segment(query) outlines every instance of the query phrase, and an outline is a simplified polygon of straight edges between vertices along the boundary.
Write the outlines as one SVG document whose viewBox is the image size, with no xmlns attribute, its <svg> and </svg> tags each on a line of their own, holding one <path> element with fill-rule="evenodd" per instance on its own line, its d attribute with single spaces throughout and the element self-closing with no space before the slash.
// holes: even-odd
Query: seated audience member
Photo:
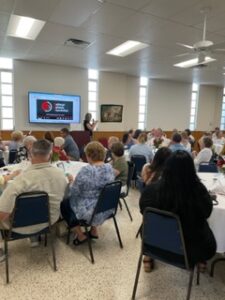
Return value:
<svg viewBox="0 0 225 300">
<path fill-rule="evenodd" d="M 211 132 L 204 132 L 200 139 L 199 138 L 198 143 L 200 150 L 204 147 L 203 140 L 206 136 L 207 137 L 212 138 L 212 136 Z"/>
<path fill-rule="evenodd" d="M 171 156 L 172 152 L 168 147 L 161 147 L 156 153 L 151 164 L 149 163 L 145 164 L 142 170 L 141 175 L 143 181 L 145 185 L 149 185 L 151 183 L 156 181 L 160 178 L 165 165 L 166 160 Z"/>
<path fill-rule="evenodd" d="M 122 138 L 122 142 L 124 146 L 124 149 L 128 149 L 128 151 L 131 147 L 131 146 L 135 144 L 134 140 L 133 139 L 129 134 L 130 133 L 125 133 Z"/>
<path fill-rule="evenodd" d="M 23 146 L 20 147 L 16 155 L 16 157 L 14 163 L 19 163 L 24 160 L 29 160 L 30 158 L 30 152 L 34 142 L 36 141 L 36 138 L 33 136 L 26 136 L 23 141 Z"/>
<path fill-rule="evenodd" d="M 105 162 L 109 162 L 113 159 L 112 158 L 111 148 L 113 144 L 119 142 L 119 138 L 115 136 L 112 136 L 108 138 L 108 148 L 106 152 Z"/>
<path fill-rule="evenodd" d="M 54 142 L 54 136 L 52 132 L 50 131 L 46 131 L 44 134 L 43 138 L 49 141 L 49 142 L 53 144 Z"/>
<path fill-rule="evenodd" d="M 212 211 L 212 201 L 207 190 L 198 177 L 195 170 L 192 158 L 187 152 L 178 150 L 171 155 L 166 162 L 165 167 L 160 180 L 147 186 L 143 192 L 140 199 L 140 208 L 142 215 L 146 207 L 151 207 L 175 213 L 179 216 L 181 221 L 188 258 L 192 267 L 197 263 L 201 271 L 204 271 L 206 265 L 206 261 L 213 257 L 216 251 L 216 241 L 207 221 Z M 150 263 L 150 269 L 153 265 L 153 260 L 149 257 L 144 258 L 145 264 Z"/>
<path fill-rule="evenodd" d="M 193 135 L 191 133 L 190 129 L 185 129 L 184 131 L 187 133 L 188 137 L 190 143 L 192 148 L 193 148 L 195 143 L 195 139 Z"/>
<path fill-rule="evenodd" d="M 137 142 L 139 136 L 142 132 L 142 130 L 138 129 L 137 128 L 133 134 L 133 137 L 132 137 L 135 143 Z"/>
<path fill-rule="evenodd" d="M 58 137 L 54 138 L 54 144 L 52 152 L 52 161 L 59 161 L 57 160 L 67 161 L 69 160 L 68 155 L 67 157 L 65 150 L 64 152 L 63 147 L 65 140 L 61 137 Z"/>
<path fill-rule="evenodd" d="M 171 144 L 169 147 L 172 152 L 174 152 L 178 150 L 182 150 L 187 151 L 185 147 L 181 144 L 182 138 L 180 134 L 179 133 L 175 133 L 174 135 L 173 133 Z"/>
<path fill-rule="evenodd" d="M 80 157 L 79 149 L 73 138 L 70 134 L 68 128 L 62 128 L 61 130 L 61 134 L 65 141 L 63 148 L 65 151 L 70 160 L 72 160 L 79 161 Z"/>
<path fill-rule="evenodd" d="M 120 180 L 122 183 L 122 187 L 121 192 L 126 192 L 126 188 L 128 173 L 128 164 L 124 156 L 124 147 L 122 143 L 121 142 L 117 142 L 112 145 L 111 150 L 113 160 L 112 161 L 112 166 L 114 170 L 115 178 L 115 180 Z"/>
<path fill-rule="evenodd" d="M 181 138 L 181 143 L 188 152 L 191 152 L 191 145 L 189 141 L 188 135 L 187 135 L 186 131 L 182 131 L 184 132 L 181 132 L 181 136 L 182 140 Z"/>
<path fill-rule="evenodd" d="M 206 163 L 210 161 L 213 154 L 212 149 L 211 149 L 213 144 L 211 138 L 207 137 L 206 136 L 203 140 L 203 147 L 201 151 L 197 154 L 197 152 L 195 151 L 192 152 L 192 155 L 194 159 L 194 163 L 196 168 L 197 171 L 199 166 L 199 165 L 204 162 L 206 162 Z"/>
<path fill-rule="evenodd" d="M 223 135 L 223 132 L 221 131 L 217 131 L 213 138 L 212 139 L 214 145 L 224 145 L 225 143 L 225 139 Z"/>
<path fill-rule="evenodd" d="M 0 137 L 0 149 L 1 151 L 5 151 L 6 149 L 6 147 L 3 141 L 1 135 Z"/>
<path fill-rule="evenodd" d="M 18 150 L 22 144 L 23 138 L 23 132 L 21 131 L 13 131 L 11 135 L 11 141 L 9 143 L 8 148 L 9 146 L 9 151 L 14 150 Z"/>
<path fill-rule="evenodd" d="M 161 128 L 156 128 L 158 129 L 154 129 L 153 135 L 154 134 L 150 140 L 148 142 L 149 145 L 155 147 L 157 149 L 161 147 L 165 147 L 169 145 L 170 143 L 170 139 L 167 139 Z"/>
<path fill-rule="evenodd" d="M 153 157 L 153 154 L 151 149 L 147 144 L 146 146 L 147 136 L 145 133 L 141 133 L 138 138 L 137 143 L 137 144 L 132 146 L 130 149 L 129 154 L 130 159 L 132 155 L 142 155 L 146 157 L 146 162 L 151 162 Z"/>
<path fill-rule="evenodd" d="M 85 166 L 80 170 L 70 188 L 69 197 L 62 202 L 61 207 L 61 212 L 64 218 L 67 222 L 69 226 L 73 227 L 76 234 L 76 237 L 73 242 L 75 246 L 79 245 L 88 240 L 81 228 L 79 224 L 79 220 L 84 220 L 89 222 L 90 220 L 99 197 L 101 191 L 106 184 L 112 182 L 114 179 L 114 173 L 111 164 L 104 164 L 105 156 L 105 148 L 98 142 L 89 142 L 85 148 L 85 153 L 89 164 Z M 91 238 L 98 238 L 97 225 L 103 224 L 104 220 L 113 212 L 108 212 L 100 213 L 94 217 L 94 224 L 89 233 Z"/>
<path fill-rule="evenodd" d="M 54 224 L 58 219 L 60 215 L 60 203 L 62 200 L 67 186 L 67 182 L 64 173 L 61 169 L 55 167 L 50 164 L 51 150 L 51 144 L 46 140 L 39 140 L 33 143 L 31 153 L 31 165 L 27 169 L 23 171 L 23 174 L 14 179 L 5 189 L 0 197 L 0 227 L 4 229 L 8 229 L 10 224 L 10 218 L 14 208 L 16 197 L 20 194 L 25 192 L 40 191 L 48 193 L 49 197 L 51 224 Z M 31 226 L 24 228 L 18 228 L 13 231 L 23 233 L 30 233 L 38 231 L 45 227 L 45 223 L 40 225 Z"/>
<path fill-rule="evenodd" d="M 220 128 L 219 127 L 215 127 L 215 129 L 212 135 L 212 140 L 216 139 L 218 134 L 219 134 L 220 130 Z"/>
</svg>

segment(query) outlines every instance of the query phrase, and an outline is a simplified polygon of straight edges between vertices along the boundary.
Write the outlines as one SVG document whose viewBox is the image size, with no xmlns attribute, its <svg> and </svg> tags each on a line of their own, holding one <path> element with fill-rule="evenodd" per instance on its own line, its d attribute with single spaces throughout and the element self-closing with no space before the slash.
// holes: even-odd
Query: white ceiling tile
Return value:
<svg viewBox="0 0 225 300">
<path fill-rule="evenodd" d="M 10 14 L 0 12 L 0 36 L 4 36 L 6 33 L 7 29 L 10 16 Z"/>
<path fill-rule="evenodd" d="M 222 12 L 221 15 L 218 15 L 210 18 L 209 16 L 207 19 L 207 31 L 212 32 L 216 32 L 222 30 L 224 27 L 225 29 L 225 12 Z M 203 29 L 203 24 L 201 21 L 200 24 L 194 26 L 197 28 Z"/>
<path fill-rule="evenodd" d="M 11 11 L 13 11 L 16 0 L 0 0 L 0 12 L 11 13 L 13 12 Z"/>
<path fill-rule="evenodd" d="M 61 0 L 16 0 L 16 5 L 14 10 L 14 14 L 19 15 L 21 15 L 43 20 L 48 20 L 54 10 L 60 1 Z"/>
<path fill-rule="evenodd" d="M 82 26 L 90 31 L 102 33 L 112 34 L 116 34 L 118 31 L 114 30 L 117 25 L 119 24 L 123 24 L 130 15 L 134 14 L 134 11 L 127 8 L 117 6 L 106 3 L 102 6 L 102 8 L 97 11 L 96 14 L 92 15 L 87 21 L 82 24 Z"/>
<path fill-rule="evenodd" d="M 136 10 L 139 10 L 140 9 L 152 1 L 153 0 L 108 0 L 107 2 L 118 5 L 122 6 Z"/>
<path fill-rule="evenodd" d="M 152 0 L 147 6 L 142 9 L 142 11 L 147 13 L 166 18 L 168 18 L 178 12 L 193 6 L 194 5 L 200 1 L 201 0 L 168 0 Z"/>
<path fill-rule="evenodd" d="M 59 23 L 65 25 L 77 27 L 81 25 L 88 17 L 96 12 L 103 4 L 102 4 L 96 0 L 61 0 L 60 4 L 58 6 L 53 13 L 50 19 L 50 21 L 57 23 Z"/>
</svg>

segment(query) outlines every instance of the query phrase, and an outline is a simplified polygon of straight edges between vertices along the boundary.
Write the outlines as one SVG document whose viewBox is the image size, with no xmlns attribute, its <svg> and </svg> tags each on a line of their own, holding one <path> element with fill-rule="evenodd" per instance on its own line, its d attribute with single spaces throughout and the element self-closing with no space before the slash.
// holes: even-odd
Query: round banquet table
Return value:
<svg viewBox="0 0 225 300">
<path fill-rule="evenodd" d="M 225 253 L 225 200 L 225 192 L 224 195 L 221 194 L 217 194 L 217 198 L 218 204 L 213 206 L 213 210 L 208 220 L 209 225 L 214 234 L 217 244 L 217 253 Z M 217 181 L 220 176 L 224 176 L 223 174 L 217 173 L 198 173 L 198 175 L 202 182 L 206 187 L 209 191 Z M 225 191 L 225 187 L 224 190 Z"/>
</svg>

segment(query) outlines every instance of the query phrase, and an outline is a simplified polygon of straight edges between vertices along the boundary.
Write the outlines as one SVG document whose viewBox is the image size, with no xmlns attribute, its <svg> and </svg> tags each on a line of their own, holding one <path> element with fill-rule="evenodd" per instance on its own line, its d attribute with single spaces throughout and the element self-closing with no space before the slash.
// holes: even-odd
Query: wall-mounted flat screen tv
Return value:
<svg viewBox="0 0 225 300">
<path fill-rule="evenodd" d="M 76 95 L 59 94 L 36 92 L 32 91 L 28 93 L 29 105 L 29 123 L 38 123 L 59 124 L 80 123 L 80 96 Z"/>
</svg>

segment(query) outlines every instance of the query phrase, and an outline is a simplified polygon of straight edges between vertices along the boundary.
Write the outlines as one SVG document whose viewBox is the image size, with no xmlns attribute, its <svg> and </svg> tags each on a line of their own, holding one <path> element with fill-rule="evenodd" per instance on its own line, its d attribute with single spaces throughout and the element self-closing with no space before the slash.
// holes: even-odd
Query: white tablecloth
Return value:
<svg viewBox="0 0 225 300">
<path fill-rule="evenodd" d="M 215 238 L 217 242 L 217 252 L 220 253 L 224 253 L 225 251 L 225 195 L 221 195 L 217 194 L 217 199 L 219 203 L 218 205 L 214 205 L 212 213 L 208 220 L 210 227 L 212 230 L 214 234 Z M 200 178 L 202 182 L 206 187 L 209 191 L 218 179 L 219 177 L 220 176 L 224 176 L 223 174 L 215 173 L 197 173 Z"/>
</svg>

